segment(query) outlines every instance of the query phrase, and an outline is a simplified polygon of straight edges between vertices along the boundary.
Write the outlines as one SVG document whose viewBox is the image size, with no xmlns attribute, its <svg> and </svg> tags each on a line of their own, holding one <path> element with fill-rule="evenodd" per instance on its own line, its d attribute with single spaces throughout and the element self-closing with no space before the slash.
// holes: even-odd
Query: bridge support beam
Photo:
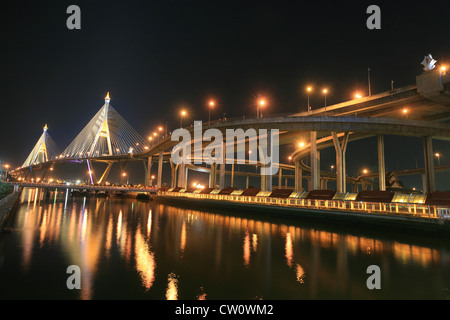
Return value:
<svg viewBox="0 0 450 320">
<path fill-rule="evenodd" d="M 278 188 L 280 188 L 281 190 L 282 186 L 282 168 L 279 168 L 278 183 Z"/>
<path fill-rule="evenodd" d="M 424 146 L 425 169 L 425 183 L 426 189 L 428 193 L 436 192 L 435 175 L 434 164 L 433 160 L 434 152 L 433 154 L 432 138 L 431 136 L 427 136 L 423 138 Z"/>
<path fill-rule="evenodd" d="M 187 186 L 187 182 L 188 168 L 187 168 L 185 163 L 181 163 L 178 167 L 178 186 L 184 188 L 188 187 Z"/>
<path fill-rule="evenodd" d="M 109 162 L 107 166 L 107 167 L 103 173 L 101 177 L 98 181 L 99 184 L 105 183 L 103 182 L 106 180 L 113 165 L 113 162 Z"/>
<path fill-rule="evenodd" d="M 178 163 L 176 166 L 173 162 L 171 158 L 170 160 L 171 170 L 171 188 L 175 188 L 177 185 L 177 175 Z"/>
<path fill-rule="evenodd" d="M 296 161 L 295 162 L 295 183 L 295 192 L 298 192 L 303 191 L 302 182 L 302 169 L 300 165 L 300 159 Z"/>
<path fill-rule="evenodd" d="M 163 162 L 163 158 L 164 154 L 162 150 L 159 154 L 158 166 L 157 181 L 157 187 L 159 190 L 162 186 L 162 180 Z"/>
<path fill-rule="evenodd" d="M 234 169 L 235 165 L 233 162 L 231 165 L 231 182 L 230 187 L 234 187 Z"/>
<path fill-rule="evenodd" d="M 311 190 L 316 190 L 320 189 L 320 151 L 317 150 L 317 132 L 312 130 L 310 134 L 311 152 Z"/>
<path fill-rule="evenodd" d="M 216 187 L 217 169 L 217 164 L 215 163 L 211 163 L 211 167 L 209 177 L 209 188 L 214 188 Z"/>
<path fill-rule="evenodd" d="M 379 171 L 378 169 L 379 175 L 379 190 L 381 191 L 385 191 L 386 189 L 386 175 L 385 164 L 384 143 L 384 134 L 378 134 L 378 161 Z"/>
<path fill-rule="evenodd" d="M 332 132 L 333 141 L 336 153 L 336 164 L 337 186 L 337 192 L 342 193 L 346 193 L 346 171 L 345 156 L 348 140 L 349 134 L 350 133 L 346 132 L 343 137 L 342 142 L 340 142 L 338 136 L 336 132 Z"/>
<path fill-rule="evenodd" d="M 219 188 L 222 189 L 225 187 L 225 170 L 226 166 L 225 162 L 224 162 L 219 165 Z"/>
</svg>

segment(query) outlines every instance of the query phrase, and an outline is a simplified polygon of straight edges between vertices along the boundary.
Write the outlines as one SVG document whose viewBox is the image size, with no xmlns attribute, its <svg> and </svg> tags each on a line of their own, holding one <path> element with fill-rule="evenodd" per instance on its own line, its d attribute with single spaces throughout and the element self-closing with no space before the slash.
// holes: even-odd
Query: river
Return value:
<svg viewBox="0 0 450 320">
<path fill-rule="evenodd" d="M 450 241 L 441 239 L 423 238 L 409 235 L 374 233 L 308 224 L 293 220 L 251 216 L 229 212 L 208 212 L 166 205 L 156 201 L 141 201 L 134 199 L 122 199 L 74 198 L 62 191 L 52 192 L 45 199 L 43 190 L 24 189 L 11 232 L 2 234 L 0 240 L 0 299 L 143 299 L 162 300 L 271 299 L 450 299 Z M 72 274 L 67 269 L 71 265 L 79 266 L 81 289 L 69 289 L 67 283 Z M 380 289 L 369 289 L 366 282 L 371 275 L 366 269 L 373 265 L 378 266 Z"/>
</svg>

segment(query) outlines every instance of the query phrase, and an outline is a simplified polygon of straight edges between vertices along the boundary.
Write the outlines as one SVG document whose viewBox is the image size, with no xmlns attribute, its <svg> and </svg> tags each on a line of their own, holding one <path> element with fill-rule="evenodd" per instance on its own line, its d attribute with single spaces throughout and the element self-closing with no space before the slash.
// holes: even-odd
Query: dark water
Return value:
<svg viewBox="0 0 450 320">
<path fill-rule="evenodd" d="M 212 299 L 450 299 L 450 244 L 448 240 L 410 238 L 401 236 L 372 236 L 304 225 L 300 222 L 279 220 L 200 211 L 163 205 L 155 201 L 145 202 L 129 199 L 66 198 L 64 192 L 52 193 L 49 199 L 45 200 L 42 193 L 29 188 L 22 193 L 22 203 L 17 212 L 14 230 L 0 237 L 0 298 L 7 299 Z M 379 265 L 381 273 L 381 290 L 368 290 L 366 283 L 368 276 L 367 267 L 371 265 Z M 70 264 L 79 266 L 81 273 L 81 289 L 68 290 L 66 283 L 68 277 L 67 268 Z"/>
</svg>

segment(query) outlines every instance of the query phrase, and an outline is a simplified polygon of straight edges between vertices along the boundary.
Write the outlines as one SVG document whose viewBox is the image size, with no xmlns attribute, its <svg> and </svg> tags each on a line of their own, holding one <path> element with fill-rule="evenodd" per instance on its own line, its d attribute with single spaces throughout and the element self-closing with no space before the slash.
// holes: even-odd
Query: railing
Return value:
<svg viewBox="0 0 450 320">
<path fill-rule="evenodd" d="M 9 184 L 21 186 L 25 187 L 38 188 L 58 188 L 71 189 L 84 190 L 115 191 L 131 191 L 152 193 L 156 193 L 156 189 L 147 187 L 130 187 L 108 186 L 85 185 L 71 184 L 64 184 L 42 183 L 34 183 L 12 182 L 8 182 Z"/>
<path fill-rule="evenodd" d="M 188 193 L 164 191 L 159 191 L 158 194 L 163 196 L 182 197 L 202 199 L 229 201 L 241 203 L 284 206 L 289 207 L 296 207 L 312 209 L 321 209 L 330 211 L 343 212 L 368 213 L 375 214 L 405 216 L 411 216 L 438 219 L 450 219 L 450 208 L 433 205 L 421 204 L 388 203 L 353 201 L 331 200 L 319 200 L 291 198 L 280 198 L 257 196 L 223 195 L 213 194 Z"/>
<path fill-rule="evenodd" d="M 9 194 L 0 200 L 0 206 L 7 202 L 8 200 L 9 202 L 9 199 L 13 197 L 15 193 L 13 192 Z"/>
</svg>

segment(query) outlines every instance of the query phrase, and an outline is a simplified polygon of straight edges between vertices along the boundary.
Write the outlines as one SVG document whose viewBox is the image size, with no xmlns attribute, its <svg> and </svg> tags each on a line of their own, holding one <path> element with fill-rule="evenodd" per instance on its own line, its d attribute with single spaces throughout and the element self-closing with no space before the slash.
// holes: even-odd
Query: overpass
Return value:
<svg viewBox="0 0 450 320">
<path fill-rule="evenodd" d="M 346 150 L 349 142 L 375 136 L 378 140 L 377 154 L 379 167 L 377 175 L 380 190 L 386 190 L 385 171 L 384 134 L 423 138 L 425 168 L 419 169 L 425 176 L 424 190 L 428 192 L 436 191 L 433 157 L 433 140 L 450 140 L 450 127 L 447 122 L 450 118 L 450 76 L 441 70 L 430 70 L 416 76 L 416 84 L 308 111 L 285 116 L 251 119 L 229 119 L 211 122 L 201 127 L 201 137 L 209 129 L 217 129 L 224 135 L 229 130 L 279 130 L 279 145 L 297 145 L 301 139 L 302 145 L 291 155 L 293 165 L 279 163 L 281 170 L 294 171 L 295 191 L 301 191 L 305 172 L 309 174 L 310 190 L 317 190 L 321 188 L 321 178 L 336 179 L 338 192 L 346 192 L 347 182 L 356 183 L 362 178 L 350 178 L 346 172 Z M 118 162 L 122 172 L 129 161 L 139 161 L 144 163 L 145 181 L 149 184 L 152 164 L 158 163 L 157 186 L 162 187 L 163 163 L 170 163 L 171 171 L 171 186 L 188 186 L 188 170 L 195 170 L 209 173 L 209 187 L 225 188 L 225 177 L 227 173 L 233 177 L 244 172 L 235 172 L 233 163 L 230 170 L 226 170 L 226 164 L 213 164 L 209 166 L 183 164 L 177 165 L 173 163 L 170 156 L 173 149 L 179 142 L 171 140 L 171 133 L 152 145 L 133 130 L 131 126 L 111 107 L 108 93 L 104 105 L 66 149 L 58 155 L 51 155 L 47 146 L 34 148 L 29 158 L 34 160 L 25 162 L 23 166 L 12 171 L 13 176 L 28 180 L 32 172 L 38 170 L 46 171 L 61 163 L 86 163 L 89 169 L 91 184 L 102 183 L 106 180 L 113 164 Z M 326 148 L 334 148 L 336 155 L 336 174 L 320 171 L 320 151 Z M 106 170 L 97 178 L 91 169 L 94 162 L 103 162 L 107 164 Z M 261 176 L 261 190 L 272 190 L 272 176 Z M 196 128 L 192 125 L 185 128 L 192 136 Z M 246 160 L 245 165 L 262 166 L 261 161 L 252 164 Z M 310 157 L 311 166 L 306 166 L 303 160 Z M 210 144 L 201 140 L 202 150 Z M 283 178 L 281 171 L 278 178 Z M 372 175 L 365 178 L 376 178 Z M 450 169 L 446 167 L 439 170 Z"/>
</svg>

